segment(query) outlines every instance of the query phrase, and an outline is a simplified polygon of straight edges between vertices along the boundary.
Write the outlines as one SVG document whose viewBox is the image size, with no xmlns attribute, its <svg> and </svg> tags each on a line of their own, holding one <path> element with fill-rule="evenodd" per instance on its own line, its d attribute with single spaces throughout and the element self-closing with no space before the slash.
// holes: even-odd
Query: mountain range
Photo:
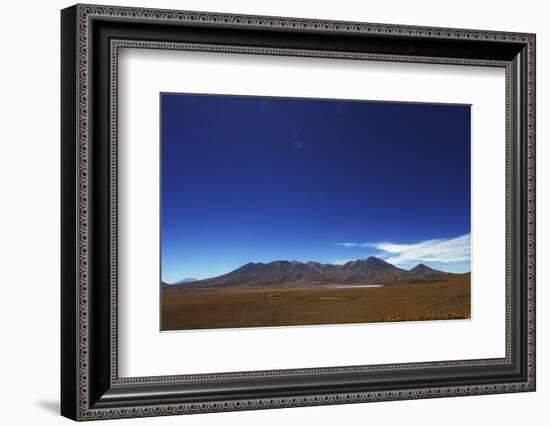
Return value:
<svg viewBox="0 0 550 426">
<path fill-rule="evenodd" d="M 347 286 L 384 285 L 403 283 L 422 283 L 442 281 L 456 274 L 449 273 L 433 269 L 423 264 L 419 264 L 410 270 L 399 268 L 381 259 L 372 256 L 365 259 L 355 260 L 339 265 L 318 263 L 320 262 L 276 261 L 265 263 L 248 263 L 231 272 L 220 276 L 197 281 L 183 280 L 171 285 L 164 284 L 165 288 L 176 289 L 180 288 L 191 289 L 224 289 L 237 288 L 241 289 L 282 288 L 306 288 L 314 286 Z"/>
</svg>

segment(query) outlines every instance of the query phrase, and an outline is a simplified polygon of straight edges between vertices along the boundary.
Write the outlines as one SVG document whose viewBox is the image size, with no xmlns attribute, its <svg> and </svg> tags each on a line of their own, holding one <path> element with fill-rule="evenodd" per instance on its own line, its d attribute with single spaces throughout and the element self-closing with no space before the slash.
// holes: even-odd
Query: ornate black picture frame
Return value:
<svg viewBox="0 0 550 426">
<path fill-rule="evenodd" d="M 76 5 L 61 12 L 62 86 L 62 264 L 61 303 L 62 337 L 61 414 L 75 420 L 85 420 L 255 409 L 529 391 L 535 391 L 535 34 L 531 34 L 346 22 L 83 5 Z M 505 358 L 419 363 L 354 366 L 329 366 L 325 368 L 151 377 L 120 378 L 118 374 L 117 279 L 117 60 L 120 47 L 174 49 L 290 56 L 504 67 L 506 74 L 507 145 L 506 277 L 506 354 Z"/>
</svg>

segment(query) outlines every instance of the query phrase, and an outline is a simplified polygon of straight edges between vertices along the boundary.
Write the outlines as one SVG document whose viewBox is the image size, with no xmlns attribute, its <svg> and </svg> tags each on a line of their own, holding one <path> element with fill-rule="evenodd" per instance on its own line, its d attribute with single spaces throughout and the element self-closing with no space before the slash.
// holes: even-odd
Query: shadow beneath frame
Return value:
<svg viewBox="0 0 550 426">
<path fill-rule="evenodd" d="M 58 415 L 60 414 L 60 408 L 59 401 L 55 400 L 49 400 L 45 401 L 37 401 L 36 404 L 38 406 L 51 414 Z"/>
</svg>

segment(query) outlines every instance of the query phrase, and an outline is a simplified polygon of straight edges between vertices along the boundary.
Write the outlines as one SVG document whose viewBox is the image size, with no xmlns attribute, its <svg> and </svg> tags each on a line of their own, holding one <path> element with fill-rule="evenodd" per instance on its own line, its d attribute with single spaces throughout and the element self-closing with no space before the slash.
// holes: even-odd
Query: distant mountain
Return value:
<svg viewBox="0 0 550 426">
<path fill-rule="evenodd" d="M 442 280 L 453 274 L 433 269 L 421 263 L 410 270 L 409 274 L 411 278 L 411 282 L 416 282 L 437 281 Z"/>
<path fill-rule="evenodd" d="M 395 266 L 381 259 L 372 256 L 366 259 L 350 261 L 342 265 L 324 264 L 316 262 L 280 261 L 265 263 L 248 263 L 229 273 L 217 277 L 191 282 L 181 281 L 168 287 L 175 289 L 179 288 L 194 289 L 255 288 L 299 288 L 328 285 L 356 286 L 365 285 L 385 285 L 409 282 L 409 283 L 432 282 L 445 280 L 453 274 L 432 269 L 423 264 L 419 264 L 409 271 Z"/>
<path fill-rule="evenodd" d="M 421 263 L 420 263 L 410 270 L 410 272 L 418 273 L 422 273 L 431 272 L 435 271 L 435 270 Z"/>
<path fill-rule="evenodd" d="M 195 278 L 186 278 L 181 280 L 180 280 L 172 284 L 173 285 L 189 283 L 199 281 Z"/>
</svg>

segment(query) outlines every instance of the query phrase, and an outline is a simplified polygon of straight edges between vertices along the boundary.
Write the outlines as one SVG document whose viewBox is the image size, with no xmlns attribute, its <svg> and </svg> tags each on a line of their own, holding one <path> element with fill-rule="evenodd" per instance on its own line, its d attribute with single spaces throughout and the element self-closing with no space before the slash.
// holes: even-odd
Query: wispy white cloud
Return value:
<svg viewBox="0 0 550 426">
<path fill-rule="evenodd" d="M 336 243 L 337 247 L 338 246 L 349 248 L 356 247 L 365 247 L 364 244 L 364 243 L 343 242 L 341 243 Z"/>
<path fill-rule="evenodd" d="M 336 243 L 337 246 L 345 247 L 346 248 L 354 248 L 358 247 L 360 248 L 373 247 L 372 243 L 363 243 L 347 242 L 344 242 L 340 243 Z"/>
<path fill-rule="evenodd" d="M 412 244 L 401 244 L 390 242 L 358 243 L 338 243 L 337 245 L 344 247 L 371 247 L 381 251 L 386 261 L 396 265 L 403 265 L 421 262 L 438 262 L 447 264 L 461 262 L 469 262 L 471 254 L 471 237 L 469 233 L 459 237 L 448 239 L 438 239 L 428 240 Z"/>
</svg>

